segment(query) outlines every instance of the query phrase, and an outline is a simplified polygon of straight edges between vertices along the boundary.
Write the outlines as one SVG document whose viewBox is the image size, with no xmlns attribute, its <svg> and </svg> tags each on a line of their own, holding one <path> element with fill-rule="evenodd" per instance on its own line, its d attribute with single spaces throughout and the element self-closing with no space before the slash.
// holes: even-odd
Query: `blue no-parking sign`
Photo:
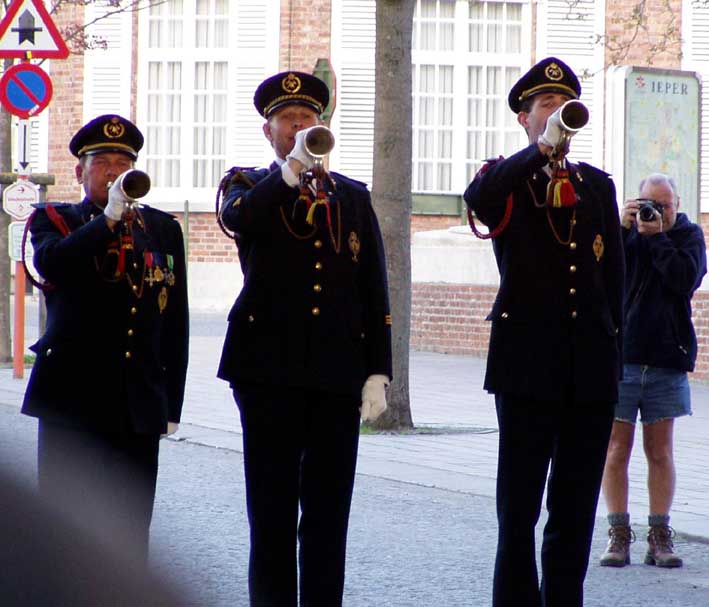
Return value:
<svg viewBox="0 0 709 607">
<path fill-rule="evenodd" d="M 49 76 L 38 66 L 27 62 L 23 62 L 9 68 L 0 80 L 0 103 L 8 112 L 21 118 L 26 119 L 37 114 L 47 107 L 53 94 L 53 88 Z"/>
</svg>

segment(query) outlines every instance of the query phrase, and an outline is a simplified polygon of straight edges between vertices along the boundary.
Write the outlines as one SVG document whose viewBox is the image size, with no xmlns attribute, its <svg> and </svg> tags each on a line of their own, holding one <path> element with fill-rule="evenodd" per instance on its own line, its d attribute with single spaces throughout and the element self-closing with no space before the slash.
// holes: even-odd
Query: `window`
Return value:
<svg viewBox="0 0 709 607">
<path fill-rule="evenodd" d="M 252 100 L 256 84 L 277 68 L 278 48 L 270 32 L 272 23 L 278 21 L 279 6 L 269 0 L 164 0 L 139 13 L 138 118 L 147 138 L 142 158 L 153 182 L 151 197 L 165 208 L 180 209 L 187 198 L 194 209 L 208 210 L 213 203 L 216 188 L 228 167 L 263 164 L 267 143 L 261 130 L 262 121 L 253 107 Z"/>
<path fill-rule="evenodd" d="M 193 4 L 187 0 L 169 0 L 168 2 L 150 5 L 148 48 L 167 51 L 165 57 L 147 61 L 146 159 L 148 171 L 157 187 L 175 188 L 180 187 L 203 188 L 212 187 L 219 182 L 226 166 L 227 92 L 227 62 L 216 59 L 218 50 L 226 50 L 227 0 L 196 0 Z M 185 47 L 193 49 L 193 59 L 174 60 L 174 55 L 181 55 Z M 186 161 L 186 155 L 192 155 L 191 164 Z M 173 58 L 168 58 L 172 49 Z M 188 16 L 188 9 L 194 13 Z"/>
<path fill-rule="evenodd" d="M 486 158 L 510 154 L 524 145 L 526 135 L 507 106 L 507 92 L 529 64 L 531 19 L 527 5 L 520 2 L 480 2 L 464 0 L 418 0 L 414 17 L 413 48 L 413 191 L 418 192 L 458 192 L 467 184 Z"/>
</svg>

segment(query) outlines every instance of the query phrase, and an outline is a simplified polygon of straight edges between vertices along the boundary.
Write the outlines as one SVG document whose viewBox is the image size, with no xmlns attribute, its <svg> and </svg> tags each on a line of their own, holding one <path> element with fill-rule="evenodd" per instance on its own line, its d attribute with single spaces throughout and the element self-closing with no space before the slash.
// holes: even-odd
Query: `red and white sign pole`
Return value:
<svg viewBox="0 0 709 607">
<path fill-rule="evenodd" d="M 25 287 L 26 289 L 24 269 L 21 262 L 16 260 L 15 265 L 14 298 L 14 330 L 13 353 L 13 378 L 18 379 L 22 379 L 24 374 L 24 336 L 25 314 Z"/>
</svg>

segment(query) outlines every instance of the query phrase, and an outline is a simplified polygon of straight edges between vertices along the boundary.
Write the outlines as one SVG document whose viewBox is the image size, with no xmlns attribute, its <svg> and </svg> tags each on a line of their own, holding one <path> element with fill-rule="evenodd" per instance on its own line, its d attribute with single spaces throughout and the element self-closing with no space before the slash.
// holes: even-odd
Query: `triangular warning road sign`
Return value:
<svg viewBox="0 0 709 607">
<path fill-rule="evenodd" d="M 42 0 L 13 0 L 0 24 L 0 58 L 25 58 L 28 51 L 33 58 L 65 58 L 69 56 L 69 50 L 60 33 L 46 9 Z"/>
</svg>

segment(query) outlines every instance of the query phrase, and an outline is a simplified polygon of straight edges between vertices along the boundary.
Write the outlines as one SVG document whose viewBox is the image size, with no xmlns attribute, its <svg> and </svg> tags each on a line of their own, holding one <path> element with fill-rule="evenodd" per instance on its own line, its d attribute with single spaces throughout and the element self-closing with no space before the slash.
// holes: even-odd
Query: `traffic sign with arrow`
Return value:
<svg viewBox="0 0 709 607">
<path fill-rule="evenodd" d="M 28 141 L 30 128 L 29 127 L 29 120 L 21 120 L 18 122 L 17 143 L 17 150 L 18 172 L 20 174 L 26 174 L 29 163 L 29 158 Z"/>
<path fill-rule="evenodd" d="M 39 193 L 36 187 L 32 183 L 25 179 L 18 179 L 16 182 L 4 188 L 2 198 L 3 206 L 3 210 L 17 220 L 24 220 L 31 214 L 33 209 L 32 205 L 39 202 Z"/>
<path fill-rule="evenodd" d="M 26 58 L 28 51 L 33 58 L 55 58 L 64 59 L 69 56 L 69 50 L 60 33 L 44 5 L 43 0 L 13 0 L 0 24 L 0 58 Z"/>
</svg>

